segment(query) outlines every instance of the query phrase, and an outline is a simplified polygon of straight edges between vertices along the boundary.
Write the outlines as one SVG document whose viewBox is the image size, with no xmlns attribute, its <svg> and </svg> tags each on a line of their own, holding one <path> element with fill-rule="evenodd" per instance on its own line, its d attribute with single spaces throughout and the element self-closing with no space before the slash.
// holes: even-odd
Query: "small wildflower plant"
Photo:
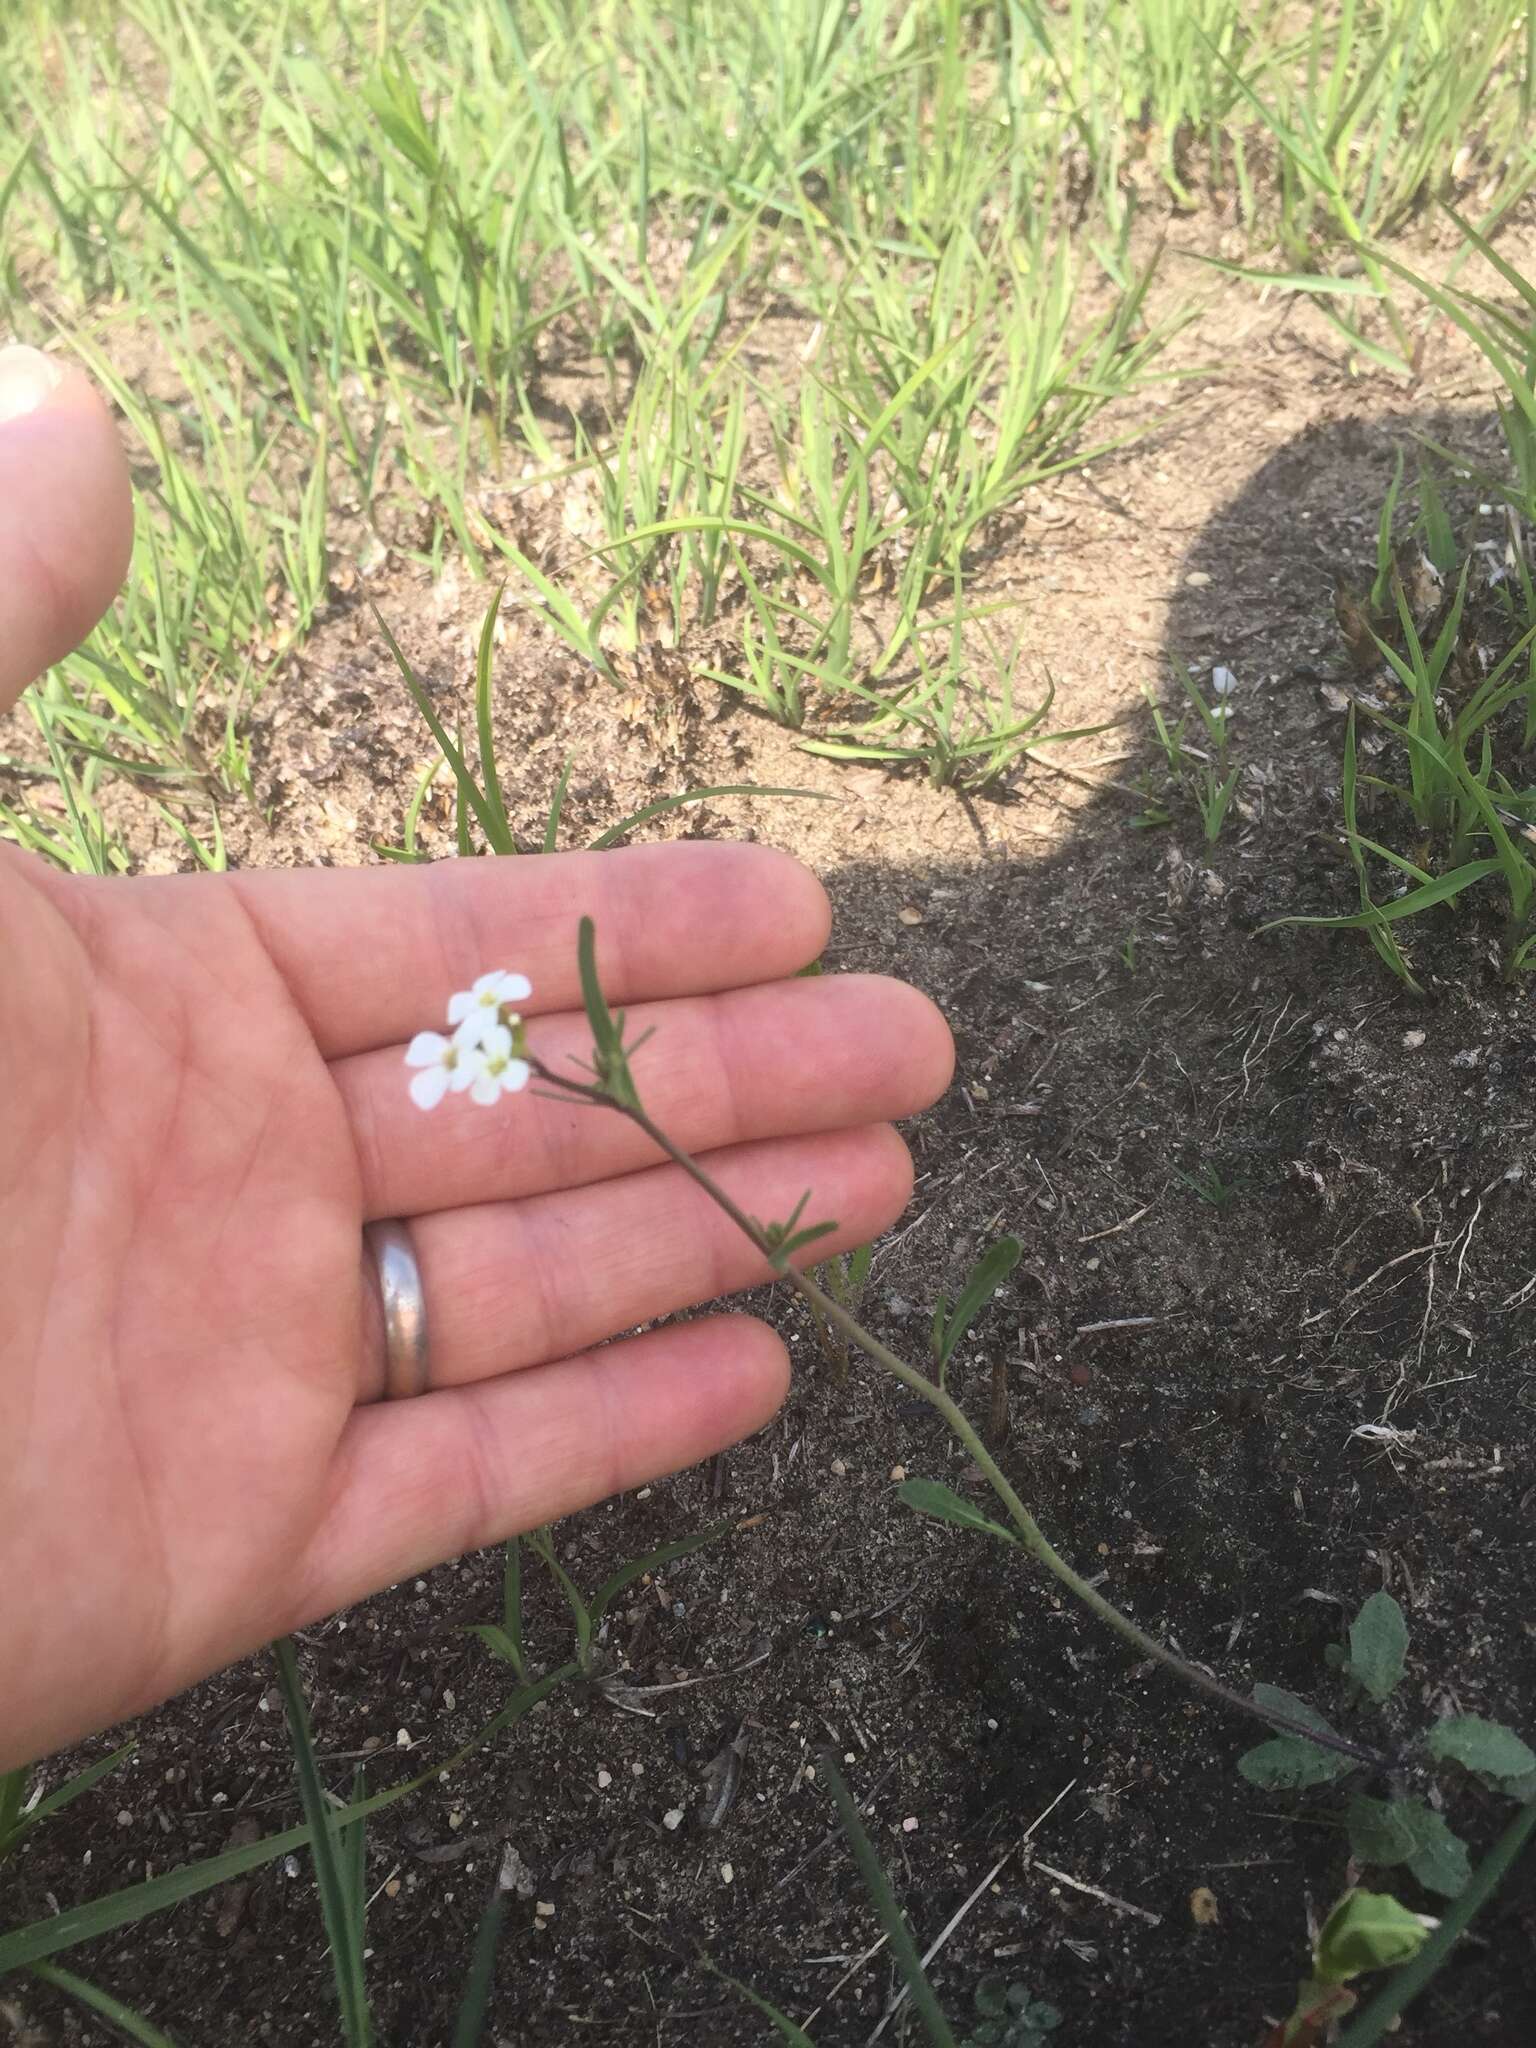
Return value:
<svg viewBox="0 0 1536 2048">
<path fill-rule="evenodd" d="M 933 1324 L 935 1361 L 933 1376 L 912 1366 L 864 1329 L 841 1301 L 793 1263 L 795 1255 L 837 1229 L 834 1221 L 801 1224 L 809 1189 L 784 1222 L 762 1222 L 749 1214 L 648 1115 L 632 1072 L 631 1059 L 652 1034 L 626 1035 L 626 1013 L 610 1010 L 597 975 L 595 926 L 585 917 L 579 927 L 578 972 L 592 1043 L 590 1059 L 579 1063 L 589 1080 L 551 1070 L 529 1049 L 517 1005 L 532 993 L 527 977 L 499 969 L 480 975 L 469 990 L 454 994 L 448 1006 L 449 1035 L 428 1031 L 415 1035 L 405 1055 L 412 1097 L 424 1109 L 434 1108 L 451 1093 L 467 1093 L 475 1103 L 489 1105 L 535 1078 L 562 1097 L 618 1112 L 637 1126 L 665 1156 L 690 1177 L 757 1248 L 773 1271 L 805 1300 L 822 1326 L 839 1334 L 936 1410 L 973 1461 L 1007 1513 L 1011 1527 L 992 1522 L 937 1481 L 909 1481 L 902 1497 L 919 1512 L 991 1534 L 1027 1553 L 1138 1651 L 1233 1710 L 1255 1717 L 1274 1731 L 1378 1765 L 1376 1754 L 1316 1726 L 1314 1718 L 1267 1707 L 1238 1695 L 1149 1635 L 1078 1574 L 1052 1546 L 945 1385 L 949 1349 L 1018 1259 L 1017 1241 L 1002 1239 L 974 1270 L 957 1305 L 942 1302 Z"/>
<path fill-rule="evenodd" d="M 470 989 L 452 994 L 447 1011 L 448 1035 L 430 1030 L 415 1034 L 406 1051 L 405 1064 L 414 1071 L 408 1088 L 413 1101 L 424 1111 L 437 1107 L 449 1093 L 467 1093 L 472 1101 L 485 1107 L 526 1086 L 532 1072 L 524 1044 L 522 1018 L 514 1006 L 533 993 L 526 975 L 496 969 L 478 977 Z"/>
</svg>

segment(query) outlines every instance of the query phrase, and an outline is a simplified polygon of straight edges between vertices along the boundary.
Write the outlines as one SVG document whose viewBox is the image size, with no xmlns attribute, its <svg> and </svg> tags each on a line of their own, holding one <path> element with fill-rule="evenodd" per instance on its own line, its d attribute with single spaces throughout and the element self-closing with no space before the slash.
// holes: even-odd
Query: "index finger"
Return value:
<svg viewBox="0 0 1536 2048">
<path fill-rule="evenodd" d="M 594 918 L 604 991 L 615 1004 L 709 992 L 793 975 L 821 952 L 830 926 L 830 909 L 819 881 L 787 855 L 757 846 L 678 841 L 614 852 L 467 859 L 378 869 L 242 872 L 221 879 L 237 896 L 328 1059 L 396 1044 L 443 1021 L 449 996 L 490 968 L 526 974 L 534 991 L 522 1007 L 528 1015 L 580 1006 L 576 938 L 582 916 Z M 205 919 L 207 878 L 169 878 L 138 886 L 183 890 L 186 917 Z"/>
</svg>

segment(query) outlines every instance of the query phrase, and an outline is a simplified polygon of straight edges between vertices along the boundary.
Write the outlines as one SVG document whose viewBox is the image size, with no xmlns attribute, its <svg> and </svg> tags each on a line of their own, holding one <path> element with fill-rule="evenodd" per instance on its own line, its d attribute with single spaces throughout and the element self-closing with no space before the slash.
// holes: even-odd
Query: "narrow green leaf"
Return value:
<svg viewBox="0 0 1536 2048">
<path fill-rule="evenodd" d="M 32 1964 L 30 1974 L 106 2019 L 142 2048 L 177 2048 L 173 2037 L 104 1989 L 57 1965 L 41 1962 Z"/>
<path fill-rule="evenodd" d="M 39 1800 L 29 1812 L 18 1816 L 8 1837 L 0 1824 L 0 1849 L 15 1841 L 20 1835 L 52 1814 L 67 1806 L 116 1768 L 138 1746 L 135 1739 L 123 1745 L 106 1756 L 96 1760 Z M 18 1775 L 23 1786 L 26 1778 L 24 1772 Z"/>
<path fill-rule="evenodd" d="M 738 796 L 769 796 L 833 802 L 841 802 L 841 798 L 832 793 L 796 788 L 743 784 L 699 788 L 658 800 L 627 816 L 589 842 L 589 850 L 608 850 L 639 826 L 674 809 L 721 797 Z"/>
<path fill-rule="evenodd" d="M 495 816 L 482 794 L 460 748 L 448 733 L 379 609 L 370 598 L 370 607 L 408 691 L 454 775 L 461 806 L 472 811 L 489 844 L 495 845 L 499 830 Z"/>
<path fill-rule="evenodd" d="M 321 1784 L 293 1643 L 286 1636 L 273 1645 L 293 1749 L 303 1809 L 309 1824 L 311 1850 L 330 1947 L 345 2040 L 350 2048 L 369 2048 L 374 2036 L 364 1980 L 362 1928 L 354 1922 L 344 1859 L 338 1846 L 335 1814 Z"/>
<path fill-rule="evenodd" d="M 506 1915 L 506 1895 L 500 1886 L 499 1871 L 491 1896 L 478 1924 L 469 1967 L 454 2027 L 453 2048 L 477 2048 L 482 2038 L 494 1979 L 496 1954 Z"/>
<path fill-rule="evenodd" d="M 994 1521 L 941 1482 L 922 1478 L 908 1478 L 898 1487 L 898 1497 L 904 1505 L 923 1515 L 979 1533 L 985 1533 L 1011 1544 L 1016 1540 L 1007 1528 Z"/>
<path fill-rule="evenodd" d="M 1006 1236 L 993 1243 L 972 1268 L 951 1313 L 947 1316 L 938 1361 L 941 1369 L 948 1364 L 963 1334 L 1018 1263 L 1023 1249 L 1020 1240 Z"/>
<path fill-rule="evenodd" d="M 584 1006 L 596 1049 L 600 1055 L 615 1050 L 619 1044 L 619 1031 L 602 991 L 595 962 L 595 926 L 592 919 L 584 916 L 580 922 L 578 934 L 578 968 Z"/>
<path fill-rule="evenodd" d="M 521 1545 L 519 1537 L 513 1536 L 504 1546 L 502 1597 L 503 1610 L 501 1627 L 511 1647 L 512 1659 L 521 1680 L 527 1682 L 523 1644 L 522 1604 Z"/>
<path fill-rule="evenodd" d="M 510 828 L 496 763 L 492 713 L 492 696 L 495 629 L 505 592 L 505 583 L 497 589 L 483 619 L 477 652 L 475 697 L 478 752 L 485 803 L 492 824 L 487 834 L 493 851 L 500 855 L 514 855 L 521 851 Z"/>
<path fill-rule="evenodd" d="M 731 1531 L 734 1525 L 733 1518 L 724 1518 L 688 1536 L 671 1541 L 627 1564 L 599 1587 L 592 1600 L 590 1609 L 594 1624 L 604 1615 L 617 1597 L 638 1579 L 719 1540 Z"/>
<path fill-rule="evenodd" d="M 1306 925 L 1339 929 L 1361 929 L 1414 916 L 1454 897 L 1473 884 L 1500 871 L 1501 863 L 1497 859 L 1485 858 L 1468 863 L 1401 897 L 1377 904 L 1371 909 L 1350 915 L 1331 916 L 1311 915 L 1292 915 L 1271 921 L 1258 929 L 1263 932 L 1285 925 Z"/>
<path fill-rule="evenodd" d="M 848 1836 L 859 1871 L 873 1900 L 893 1956 L 933 2048 L 956 2048 L 955 2038 L 924 1972 L 918 1951 L 893 1890 L 859 1814 L 858 1807 L 842 1775 L 829 1757 L 822 1764 L 844 1831 Z"/>
<path fill-rule="evenodd" d="M 701 1966 L 745 1999 L 771 2022 L 784 2042 L 788 2043 L 790 2048 L 817 2048 L 817 2044 L 807 2032 L 761 1995 L 739 1979 L 721 1970 L 706 1956 L 700 1956 Z"/>
<path fill-rule="evenodd" d="M 112 1893 L 0 1935 L 0 1976 L 147 1918 L 309 1844 L 312 1830 L 305 1824 Z M 453 1769 L 499 1733 L 513 1725 L 561 1685 L 579 1675 L 579 1666 L 572 1660 L 524 1688 L 445 1761 L 435 1762 L 416 1777 L 381 1791 L 335 1815 L 338 1823 L 387 1809 Z"/>
<path fill-rule="evenodd" d="M 1227 275 L 1252 283 L 1301 294 L 1376 299 L 1381 293 L 1363 276 L 1337 276 L 1324 273 L 1271 271 L 1185 250 L 1182 255 Z"/>
<path fill-rule="evenodd" d="M 552 854 L 557 850 L 560 824 L 566 795 L 576 756 L 572 753 L 567 756 L 552 794 L 543 837 L 542 850 L 545 854 Z"/>
</svg>

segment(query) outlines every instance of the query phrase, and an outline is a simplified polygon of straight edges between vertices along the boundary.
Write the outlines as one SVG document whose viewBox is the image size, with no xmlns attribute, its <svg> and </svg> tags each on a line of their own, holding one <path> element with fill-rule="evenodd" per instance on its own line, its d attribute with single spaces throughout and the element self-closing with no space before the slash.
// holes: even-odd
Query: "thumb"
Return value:
<svg viewBox="0 0 1536 2048">
<path fill-rule="evenodd" d="M 132 531 L 132 505 L 127 466 L 114 423 L 94 387 L 80 371 L 29 346 L 0 347 L 0 713 L 9 708 L 26 685 L 79 644 L 110 604 L 127 570 Z"/>
</svg>

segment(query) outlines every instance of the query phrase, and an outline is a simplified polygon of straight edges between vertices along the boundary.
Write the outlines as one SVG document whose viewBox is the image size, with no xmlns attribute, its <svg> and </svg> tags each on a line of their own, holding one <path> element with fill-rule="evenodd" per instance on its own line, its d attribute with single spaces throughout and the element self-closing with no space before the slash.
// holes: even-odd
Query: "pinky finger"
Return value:
<svg viewBox="0 0 1536 2048">
<path fill-rule="evenodd" d="M 453 1556 L 493 1544 L 648 1480 L 697 1462 L 765 1425 L 782 1402 L 789 1378 L 786 1350 L 768 1326 L 746 1316 L 720 1316 L 659 1330 L 541 1367 L 408 1400 L 355 1409 L 337 1449 L 329 1509 L 296 1578 L 295 1613 L 283 1626 L 300 1626 Z"/>
</svg>

